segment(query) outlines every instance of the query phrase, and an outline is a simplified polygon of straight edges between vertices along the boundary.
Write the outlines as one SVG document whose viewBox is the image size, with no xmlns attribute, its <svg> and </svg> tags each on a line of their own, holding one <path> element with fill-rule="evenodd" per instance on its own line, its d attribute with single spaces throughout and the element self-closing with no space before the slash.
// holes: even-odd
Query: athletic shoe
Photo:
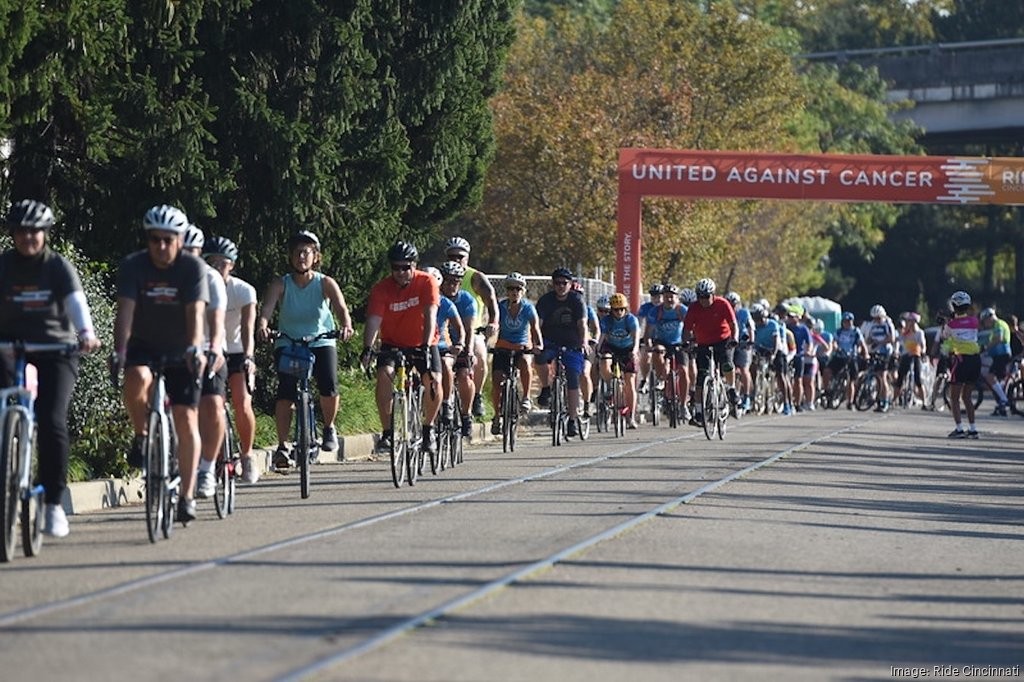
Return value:
<svg viewBox="0 0 1024 682">
<path fill-rule="evenodd" d="M 207 471 L 198 471 L 196 485 L 195 496 L 200 499 L 207 499 L 216 494 L 216 482 L 214 473 L 211 469 Z"/>
<path fill-rule="evenodd" d="M 574 437 L 578 435 L 577 423 L 575 419 L 569 419 L 566 430 L 566 437 Z"/>
<path fill-rule="evenodd" d="M 956 439 L 960 439 L 968 437 L 965 431 L 958 427 L 948 434 L 947 438 Z"/>
<path fill-rule="evenodd" d="M 432 427 L 424 425 L 422 432 L 422 438 L 421 451 L 429 457 L 434 457 L 437 453 L 437 444 L 432 432 Z"/>
<path fill-rule="evenodd" d="M 465 438 L 470 438 L 472 435 L 472 421 L 470 415 L 462 415 L 461 420 L 461 436 Z"/>
<path fill-rule="evenodd" d="M 242 482 L 248 484 L 255 484 L 259 479 L 260 474 L 258 469 L 255 465 L 255 460 L 251 457 L 241 459 L 242 472 L 241 477 Z"/>
<path fill-rule="evenodd" d="M 339 446 L 337 435 L 333 425 L 325 428 L 322 441 L 321 449 L 326 451 L 333 452 L 337 450 Z"/>
<path fill-rule="evenodd" d="M 187 499 L 183 497 L 178 500 L 177 520 L 187 526 L 191 522 L 197 518 L 196 509 L 196 504 L 194 499 Z"/>
<path fill-rule="evenodd" d="M 790 416 L 794 413 L 792 405 L 787 403 L 784 406 L 781 414 L 784 416 Z"/>
<path fill-rule="evenodd" d="M 478 417 L 483 416 L 485 413 L 484 407 L 482 403 L 482 395 L 478 392 L 473 399 L 472 408 L 472 412 L 473 416 Z"/>
<path fill-rule="evenodd" d="M 626 424 L 626 428 L 629 430 L 635 430 L 639 427 L 637 423 L 634 419 L 630 419 Z"/>
<path fill-rule="evenodd" d="M 386 431 L 381 434 L 376 447 L 378 451 L 384 452 L 391 451 L 393 434 L 389 431 Z"/>
<path fill-rule="evenodd" d="M 854 405 L 852 403 L 848 402 L 847 401 L 846 409 L 851 411 L 854 409 Z"/>
<path fill-rule="evenodd" d="M 543 387 L 540 392 L 538 396 L 537 402 L 540 407 L 545 408 L 549 407 L 550 403 L 550 399 L 551 391 L 550 387 Z"/>
<path fill-rule="evenodd" d="M 522 412 L 527 413 L 532 410 L 532 404 L 530 398 L 524 398 L 521 403 L 520 408 Z"/>
<path fill-rule="evenodd" d="M 704 423 L 704 417 L 702 413 L 694 413 L 688 421 L 689 425 L 696 427 L 703 427 Z"/>
<path fill-rule="evenodd" d="M 292 463 L 287 446 L 281 443 L 273 454 L 272 461 L 273 467 L 277 470 L 286 470 L 291 467 Z"/>
<path fill-rule="evenodd" d="M 992 414 L 992 416 L 1004 417 L 1008 416 L 1007 408 L 1007 404 L 1001 402 L 995 409 Z"/>
<path fill-rule="evenodd" d="M 451 403 L 447 401 L 443 401 L 442 403 L 440 416 L 443 423 L 450 423 L 452 419 L 453 415 L 453 408 Z"/>
<path fill-rule="evenodd" d="M 144 453 L 146 437 L 141 435 L 134 436 L 130 450 L 127 456 L 127 462 L 130 468 L 141 469 L 144 467 Z"/>
<path fill-rule="evenodd" d="M 491 434 L 496 436 L 502 434 L 502 426 L 500 417 L 495 417 L 492 421 L 490 430 Z"/>
<path fill-rule="evenodd" d="M 69 524 L 62 506 L 58 504 L 46 504 L 44 515 L 44 533 L 49 536 L 57 538 L 61 538 L 66 537 L 69 533 Z"/>
<path fill-rule="evenodd" d="M 978 439 L 979 435 L 978 431 L 975 429 L 969 429 L 967 432 L 967 437 L 971 439 Z"/>
</svg>

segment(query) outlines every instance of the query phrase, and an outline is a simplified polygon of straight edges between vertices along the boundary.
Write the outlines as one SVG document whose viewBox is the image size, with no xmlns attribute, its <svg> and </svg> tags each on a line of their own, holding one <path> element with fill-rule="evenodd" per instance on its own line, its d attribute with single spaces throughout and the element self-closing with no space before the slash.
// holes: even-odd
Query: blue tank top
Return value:
<svg viewBox="0 0 1024 682">
<path fill-rule="evenodd" d="M 659 342 L 667 344 L 680 344 L 682 340 L 683 323 L 687 310 L 686 306 L 680 304 L 675 308 L 671 308 L 667 309 L 662 306 L 657 309 L 656 328 L 654 334 L 654 339 Z"/>
<path fill-rule="evenodd" d="M 310 283 L 304 287 L 297 286 L 289 273 L 283 276 L 284 292 L 281 303 L 278 324 L 279 330 L 294 338 L 314 335 L 336 329 L 328 300 L 323 295 L 323 273 L 314 272 Z M 335 339 L 322 339 L 310 344 L 311 347 L 322 347 L 336 345 Z M 274 343 L 276 347 L 284 347 L 291 344 L 283 338 Z"/>
<path fill-rule="evenodd" d="M 503 299 L 498 303 L 499 313 L 499 326 L 498 339 L 516 345 L 526 345 L 530 339 L 530 323 L 537 318 L 537 313 L 533 304 L 525 299 L 521 301 L 518 312 L 516 316 L 510 315 L 508 299 Z"/>
</svg>

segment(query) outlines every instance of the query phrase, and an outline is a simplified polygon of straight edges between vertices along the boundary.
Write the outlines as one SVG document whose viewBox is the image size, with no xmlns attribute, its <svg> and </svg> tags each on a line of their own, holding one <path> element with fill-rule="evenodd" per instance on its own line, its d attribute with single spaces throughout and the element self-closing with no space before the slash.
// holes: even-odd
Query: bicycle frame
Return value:
<svg viewBox="0 0 1024 682">
<path fill-rule="evenodd" d="M 180 491 L 181 477 L 174 471 L 178 468 L 171 458 L 176 458 L 176 440 L 173 417 L 169 409 L 169 401 L 166 390 L 165 371 L 168 361 L 165 357 L 152 368 L 153 376 L 148 403 L 147 423 L 148 427 L 143 473 L 145 482 L 147 531 L 151 542 L 156 543 L 159 529 L 165 539 L 169 539 L 172 532 L 175 508 Z M 158 450 L 154 458 L 154 446 Z"/>
</svg>

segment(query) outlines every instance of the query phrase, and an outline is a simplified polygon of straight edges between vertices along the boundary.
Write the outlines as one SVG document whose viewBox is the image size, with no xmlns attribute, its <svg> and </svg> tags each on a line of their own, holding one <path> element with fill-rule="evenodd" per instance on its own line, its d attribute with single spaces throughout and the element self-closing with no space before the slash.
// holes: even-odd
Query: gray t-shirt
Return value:
<svg viewBox="0 0 1024 682">
<path fill-rule="evenodd" d="M 77 338 L 65 306 L 67 295 L 83 290 L 77 273 L 66 259 L 48 248 L 37 257 L 30 258 L 22 256 L 13 249 L 0 255 L 0 340 L 20 340 L 33 343 L 73 343 Z"/>
<path fill-rule="evenodd" d="M 167 269 L 159 269 L 153 264 L 146 250 L 128 255 L 120 264 L 116 285 L 117 296 L 135 301 L 135 309 L 129 343 L 151 351 L 166 354 L 183 353 L 189 346 L 185 311 L 186 305 L 199 301 L 208 302 L 210 298 L 204 263 L 197 257 L 181 253 Z"/>
</svg>

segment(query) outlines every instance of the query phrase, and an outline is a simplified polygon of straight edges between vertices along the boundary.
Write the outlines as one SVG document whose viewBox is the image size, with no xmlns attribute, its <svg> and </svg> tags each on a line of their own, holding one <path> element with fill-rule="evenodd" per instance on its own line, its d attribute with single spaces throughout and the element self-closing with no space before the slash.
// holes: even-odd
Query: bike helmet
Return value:
<svg viewBox="0 0 1024 682">
<path fill-rule="evenodd" d="M 952 294 L 949 300 L 950 304 L 956 307 L 960 307 L 969 305 L 973 302 L 970 296 L 966 291 L 957 291 Z"/>
<path fill-rule="evenodd" d="M 883 306 L 879 304 L 875 304 L 870 310 L 870 315 L 872 318 L 885 317 L 887 312 Z"/>
<path fill-rule="evenodd" d="M 760 320 L 764 319 L 767 315 L 767 309 L 759 303 L 754 303 L 750 308 L 750 313 L 752 317 L 756 320 Z"/>
<path fill-rule="evenodd" d="M 823 320 L 816 318 L 813 321 L 812 326 L 814 331 L 819 333 L 824 331 L 825 327 Z"/>
<path fill-rule="evenodd" d="M 446 241 L 445 248 L 446 252 L 458 250 L 469 254 L 471 250 L 469 242 L 461 236 L 453 236 Z"/>
<path fill-rule="evenodd" d="M 423 271 L 432 276 L 437 282 L 439 284 L 442 282 L 443 278 L 441 271 L 437 268 L 432 266 L 427 266 L 429 267 L 423 268 Z"/>
<path fill-rule="evenodd" d="M 649 289 L 649 294 L 652 296 L 659 295 L 663 294 L 664 290 L 664 285 L 659 283 L 652 285 Z"/>
<path fill-rule="evenodd" d="M 289 252 L 297 246 L 301 244 L 312 244 L 318 252 L 321 247 L 320 241 L 315 234 L 306 230 L 302 230 L 292 235 L 287 242 L 287 248 Z"/>
<path fill-rule="evenodd" d="M 851 311 L 847 311 L 842 314 L 842 321 L 848 321 L 853 322 L 855 319 L 855 315 Z"/>
<path fill-rule="evenodd" d="M 730 291 L 726 293 L 725 298 L 735 307 L 740 306 L 741 302 L 741 297 L 735 292 Z"/>
<path fill-rule="evenodd" d="M 571 271 L 567 268 L 563 267 L 559 267 L 554 270 L 551 275 L 552 279 L 558 278 L 562 278 L 567 279 L 571 281 L 574 280 L 574 276 Z"/>
<path fill-rule="evenodd" d="M 664 284 L 663 294 L 669 294 L 678 296 L 680 293 L 680 288 L 673 284 Z"/>
<path fill-rule="evenodd" d="M 696 283 L 695 290 L 698 296 L 714 296 L 716 289 L 716 284 L 711 278 L 703 278 Z"/>
<path fill-rule="evenodd" d="M 903 314 L 903 319 L 917 323 L 919 323 L 921 319 L 920 313 L 915 312 L 911 311 Z"/>
<path fill-rule="evenodd" d="M 6 219 L 7 226 L 12 229 L 22 227 L 40 230 L 49 230 L 55 222 L 54 214 L 48 206 L 35 200 L 25 199 L 13 204 L 8 213 Z"/>
<path fill-rule="evenodd" d="M 389 249 L 387 253 L 388 260 L 393 262 L 402 261 L 418 261 L 418 250 L 411 244 L 401 240 L 394 243 Z"/>
<path fill-rule="evenodd" d="M 628 309 L 628 301 L 626 297 L 623 293 L 615 293 L 610 298 L 609 303 L 610 309 Z"/>
<path fill-rule="evenodd" d="M 519 288 L 525 290 L 527 283 L 525 278 L 520 272 L 511 272 L 505 277 L 504 282 L 505 288 Z"/>
<path fill-rule="evenodd" d="M 696 290 L 688 287 L 681 290 L 680 295 L 681 302 L 685 304 L 689 305 L 695 302 L 697 298 Z"/>
<path fill-rule="evenodd" d="M 982 310 L 979 315 L 979 320 L 985 320 L 991 317 L 995 317 L 995 310 L 990 307 Z"/>
<path fill-rule="evenodd" d="M 185 231 L 182 246 L 184 248 L 195 248 L 202 249 L 205 244 L 205 238 L 204 234 L 200 228 L 193 224 L 189 224 Z"/>
<path fill-rule="evenodd" d="M 237 261 L 239 256 L 239 252 L 237 247 L 234 242 L 224 237 L 212 237 L 206 244 L 203 250 L 203 256 L 206 257 L 218 255 L 223 257 L 233 262 Z"/>
<path fill-rule="evenodd" d="M 455 277 L 461 279 L 466 273 L 466 267 L 456 261 L 446 261 L 440 265 L 440 270 L 443 275 L 447 277 Z"/>
<path fill-rule="evenodd" d="M 610 297 L 607 295 L 601 295 L 596 302 L 596 308 L 599 310 L 610 310 L 611 306 Z"/>
<path fill-rule="evenodd" d="M 183 211 L 175 207 L 167 205 L 158 205 L 149 209 L 144 216 L 142 223 L 144 230 L 164 230 L 181 235 L 185 232 L 189 224 L 188 218 Z"/>
</svg>

